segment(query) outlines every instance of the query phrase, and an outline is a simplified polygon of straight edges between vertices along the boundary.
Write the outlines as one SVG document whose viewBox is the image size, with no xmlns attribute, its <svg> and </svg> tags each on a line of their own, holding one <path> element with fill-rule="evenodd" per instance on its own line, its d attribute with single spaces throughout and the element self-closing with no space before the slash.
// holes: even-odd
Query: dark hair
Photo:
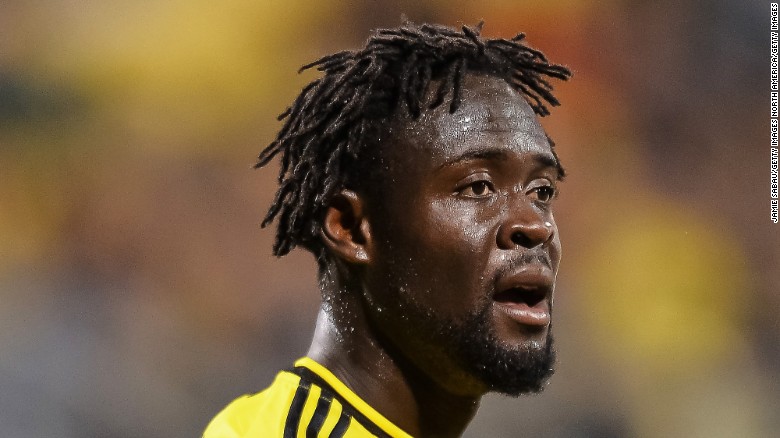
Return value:
<svg viewBox="0 0 780 438">
<path fill-rule="evenodd" d="M 286 121 L 275 139 L 259 156 L 256 168 L 264 166 L 281 152 L 278 193 L 262 223 L 263 228 L 277 218 L 278 228 L 272 253 L 282 257 L 298 244 L 321 256 L 319 233 L 322 219 L 331 197 L 353 179 L 360 168 L 361 152 L 369 142 L 366 134 L 393 115 L 401 102 L 405 104 L 412 118 L 418 118 L 432 79 L 439 82 L 428 108 L 434 108 L 442 104 L 449 95 L 449 112 L 454 113 L 459 106 L 462 77 L 467 72 L 480 72 L 503 78 L 523 95 L 537 115 L 544 116 L 550 113 L 544 102 L 556 107 L 559 103 L 544 76 L 565 80 L 572 74 L 565 66 L 550 64 L 541 52 L 522 44 L 525 35 L 521 33 L 512 39 L 483 39 L 480 35 L 482 23 L 474 27 L 462 26 L 462 32 L 444 26 L 407 23 L 398 28 L 376 30 L 361 50 L 335 53 L 303 66 L 299 72 L 315 67 L 325 75 L 306 86 L 287 110 L 278 117 Z"/>
</svg>

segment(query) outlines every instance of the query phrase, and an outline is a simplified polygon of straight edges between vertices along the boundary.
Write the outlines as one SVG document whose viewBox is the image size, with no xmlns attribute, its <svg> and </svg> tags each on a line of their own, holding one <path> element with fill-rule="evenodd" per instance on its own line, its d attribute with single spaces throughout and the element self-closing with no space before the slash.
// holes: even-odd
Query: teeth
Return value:
<svg viewBox="0 0 780 438">
<path fill-rule="evenodd" d="M 546 295 L 543 289 L 539 287 L 527 286 L 518 286 L 506 290 L 499 293 L 494 297 L 497 301 L 521 304 L 521 303 L 533 307 L 544 299 Z"/>
</svg>

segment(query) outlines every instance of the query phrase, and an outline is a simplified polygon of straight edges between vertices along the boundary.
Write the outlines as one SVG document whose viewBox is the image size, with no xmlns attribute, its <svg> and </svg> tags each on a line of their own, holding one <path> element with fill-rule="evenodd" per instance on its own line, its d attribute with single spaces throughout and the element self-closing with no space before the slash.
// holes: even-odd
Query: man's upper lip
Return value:
<svg viewBox="0 0 780 438">
<path fill-rule="evenodd" d="M 533 264 L 531 265 L 524 265 L 519 269 L 513 271 L 498 278 L 496 285 L 495 293 L 499 293 L 514 289 L 533 289 L 544 293 L 545 298 L 550 298 L 554 283 L 554 274 L 550 268 L 541 264 Z"/>
</svg>

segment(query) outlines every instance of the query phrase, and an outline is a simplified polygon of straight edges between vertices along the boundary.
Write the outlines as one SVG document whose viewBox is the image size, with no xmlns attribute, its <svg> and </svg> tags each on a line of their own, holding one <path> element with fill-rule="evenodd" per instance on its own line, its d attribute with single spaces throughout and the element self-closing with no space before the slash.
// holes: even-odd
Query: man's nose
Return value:
<svg viewBox="0 0 780 438">
<path fill-rule="evenodd" d="M 521 205 L 517 205 L 509 215 L 499 229 L 497 239 L 499 248 L 504 249 L 513 249 L 520 247 L 529 249 L 543 244 L 552 239 L 554 232 L 554 225 L 551 219 L 546 219 L 543 214 L 537 211 L 526 201 L 521 201 Z"/>
</svg>

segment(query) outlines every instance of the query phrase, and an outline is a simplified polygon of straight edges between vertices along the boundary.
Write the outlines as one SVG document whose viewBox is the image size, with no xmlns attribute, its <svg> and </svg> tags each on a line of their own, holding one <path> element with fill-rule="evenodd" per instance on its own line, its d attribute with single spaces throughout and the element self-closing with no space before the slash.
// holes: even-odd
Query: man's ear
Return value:
<svg viewBox="0 0 780 438">
<path fill-rule="evenodd" d="M 370 228 L 365 213 L 365 207 L 363 201 L 358 194 L 350 190 L 344 189 L 332 197 L 325 213 L 320 234 L 324 245 L 337 257 L 349 263 L 364 264 L 370 262 L 368 247 L 370 243 Z"/>
</svg>

